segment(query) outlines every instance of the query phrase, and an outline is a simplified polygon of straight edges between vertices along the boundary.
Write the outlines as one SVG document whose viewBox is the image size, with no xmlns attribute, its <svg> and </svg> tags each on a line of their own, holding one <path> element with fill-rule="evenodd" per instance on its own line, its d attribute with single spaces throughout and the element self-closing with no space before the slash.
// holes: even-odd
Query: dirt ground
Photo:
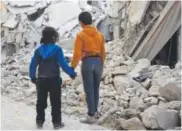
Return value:
<svg viewBox="0 0 182 131">
<path fill-rule="evenodd" d="M 37 129 L 35 123 L 35 121 L 36 111 L 34 106 L 29 106 L 24 103 L 16 102 L 9 98 L 4 96 L 1 96 L 1 130 L 35 130 Z M 91 125 L 83 124 L 79 122 L 78 118 L 72 118 L 65 115 L 64 114 L 62 118 L 65 125 L 65 127 L 61 129 L 64 130 L 102 130 L 106 129 L 97 125 Z M 46 113 L 46 120 L 44 124 L 43 130 L 53 130 L 53 128 L 51 120 L 51 113 L 50 108 L 47 108 Z"/>
</svg>

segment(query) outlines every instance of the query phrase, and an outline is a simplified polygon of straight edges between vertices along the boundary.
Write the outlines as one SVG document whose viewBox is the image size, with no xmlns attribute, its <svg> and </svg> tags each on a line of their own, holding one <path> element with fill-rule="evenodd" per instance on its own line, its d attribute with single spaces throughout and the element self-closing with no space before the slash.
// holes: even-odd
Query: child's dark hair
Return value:
<svg viewBox="0 0 182 131">
<path fill-rule="evenodd" d="M 42 32 L 42 37 L 40 43 L 43 44 L 55 44 L 59 39 L 59 35 L 57 31 L 52 27 L 45 27 Z"/>
<path fill-rule="evenodd" d="M 88 12 L 83 12 L 81 13 L 80 13 L 78 18 L 79 20 L 80 21 L 86 25 L 88 25 L 92 24 L 92 17 L 90 13 Z"/>
</svg>

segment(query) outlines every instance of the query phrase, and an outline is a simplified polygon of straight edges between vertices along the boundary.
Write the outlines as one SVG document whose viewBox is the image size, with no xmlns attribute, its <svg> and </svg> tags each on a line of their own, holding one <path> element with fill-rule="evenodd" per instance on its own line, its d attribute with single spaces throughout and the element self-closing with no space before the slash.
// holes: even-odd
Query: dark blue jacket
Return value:
<svg viewBox="0 0 182 131">
<path fill-rule="evenodd" d="M 63 70 L 64 71 L 71 77 L 75 77 L 76 75 L 76 74 L 72 68 L 67 65 L 69 64 L 67 64 L 63 53 L 62 48 L 55 44 L 43 44 L 35 50 L 34 55 L 32 58 L 29 69 L 29 73 L 31 80 L 35 78 L 36 78 L 36 72 L 37 66 L 39 66 L 38 71 L 38 77 L 49 77 L 60 76 L 60 65 Z"/>
</svg>

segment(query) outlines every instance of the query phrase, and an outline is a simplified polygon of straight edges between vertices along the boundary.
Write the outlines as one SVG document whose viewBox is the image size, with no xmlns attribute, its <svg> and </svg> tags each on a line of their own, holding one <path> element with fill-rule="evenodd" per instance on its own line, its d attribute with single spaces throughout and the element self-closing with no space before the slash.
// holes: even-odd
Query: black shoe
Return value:
<svg viewBox="0 0 182 131">
<path fill-rule="evenodd" d="M 36 123 L 38 129 L 39 129 L 43 128 L 43 123 Z"/>
<path fill-rule="evenodd" d="M 62 122 L 58 124 L 54 124 L 54 129 L 57 130 L 63 127 L 64 127 L 64 123 Z"/>
</svg>

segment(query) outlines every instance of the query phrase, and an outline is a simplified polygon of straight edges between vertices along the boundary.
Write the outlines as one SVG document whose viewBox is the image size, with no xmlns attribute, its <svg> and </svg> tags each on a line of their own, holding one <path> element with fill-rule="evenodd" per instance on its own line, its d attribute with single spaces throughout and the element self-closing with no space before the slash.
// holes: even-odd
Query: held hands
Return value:
<svg viewBox="0 0 182 131">
<path fill-rule="evenodd" d="M 71 76 L 70 76 L 72 80 L 76 80 L 75 79 L 77 75 L 76 71 L 75 74 Z"/>
<path fill-rule="evenodd" d="M 34 78 L 30 80 L 32 81 L 31 82 L 36 85 L 37 81 L 37 80 L 38 79 Z"/>
<path fill-rule="evenodd" d="M 75 73 L 71 76 L 70 76 L 72 80 L 76 80 L 75 79 L 77 75 L 77 73 L 75 72 L 73 67 L 71 67 L 74 72 Z"/>
</svg>

